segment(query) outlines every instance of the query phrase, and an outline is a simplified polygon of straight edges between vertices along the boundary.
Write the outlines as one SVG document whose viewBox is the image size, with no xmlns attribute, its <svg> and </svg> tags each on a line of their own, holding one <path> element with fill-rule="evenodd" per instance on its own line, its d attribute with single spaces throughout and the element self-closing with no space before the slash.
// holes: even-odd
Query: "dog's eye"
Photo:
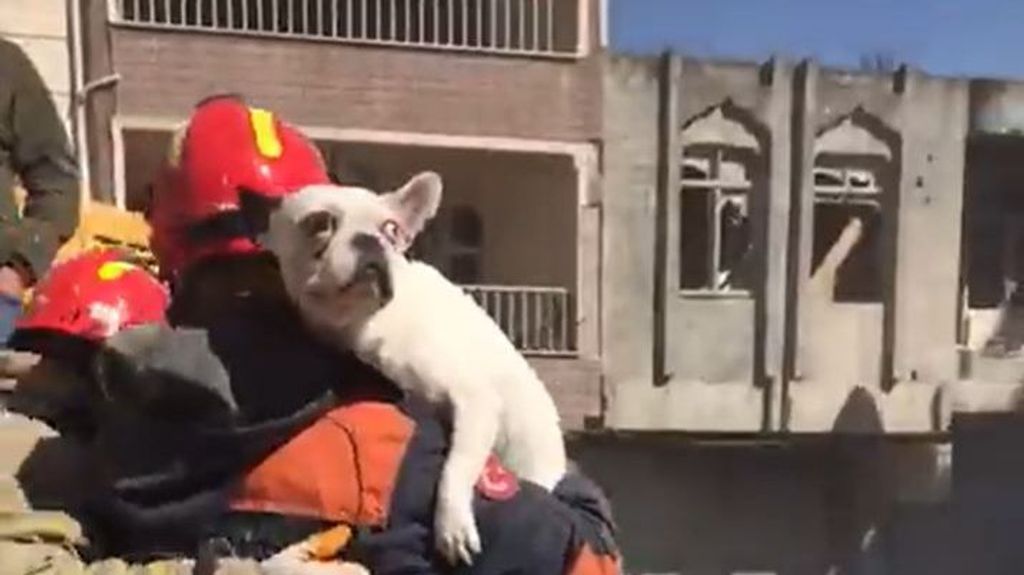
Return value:
<svg viewBox="0 0 1024 575">
<path fill-rule="evenodd" d="M 308 237 L 315 239 L 326 239 L 333 235 L 336 230 L 337 223 L 333 214 L 325 211 L 317 211 L 307 215 L 299 222 L 299 226 Z"/>
</svg>

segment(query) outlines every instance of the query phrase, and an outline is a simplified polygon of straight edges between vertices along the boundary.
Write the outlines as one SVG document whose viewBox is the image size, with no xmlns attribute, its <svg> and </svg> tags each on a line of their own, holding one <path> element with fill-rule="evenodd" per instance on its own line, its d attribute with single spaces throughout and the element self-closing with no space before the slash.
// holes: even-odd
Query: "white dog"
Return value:
<svg viewBox="0 0 1024 575">
<path fill-rule="evenodd" d="M 428 264 L 408 260 L 403 254 L 438 208 L 442 187 L 439 175 L 428 172 L 417 175 L 398 190 L 381 196 L 364 188 L 323 185 L 309 186 L 279 201 L 243 192 L 243 206 L 258 241 L 278 258 L 284 286 L 312 330 L 334 343 L 350 350 L 404 388 L 450 409 L 453 427 L 451 448 L 440 479 L 435 524 L 438 549 L 453 563 L 461 559 L 467 563 L 482 549 L 472 509 L 473 488 L 492 449 L 515 474 L 551 490 L 566 472 L 567 460 L 556 407 L 543 383 L 497 325 L 474 300 Z"/>
</svg>

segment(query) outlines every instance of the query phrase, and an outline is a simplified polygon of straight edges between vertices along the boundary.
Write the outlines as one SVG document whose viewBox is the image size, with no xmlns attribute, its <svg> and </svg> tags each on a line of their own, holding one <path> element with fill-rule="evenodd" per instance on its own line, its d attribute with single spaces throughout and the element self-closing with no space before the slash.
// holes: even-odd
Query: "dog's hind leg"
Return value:
<svg viewBox="0 0 1024 575">
<path fill-rule="evenodd" d="M 496 442 L 501 419 L 501 404 L 499 399 L 488 387 L 476 385 L 465 388 L 455 388 L 450 397 L 452 412 L 452 428 L 451 447 L 440 478 L 435 516 L 435 536 L 439 551 L 454 565 L 459 559 L 471 565 L 473 555 L 481 551 L 481 543 L 472 507 L 474 487 Z"/>
</svg>

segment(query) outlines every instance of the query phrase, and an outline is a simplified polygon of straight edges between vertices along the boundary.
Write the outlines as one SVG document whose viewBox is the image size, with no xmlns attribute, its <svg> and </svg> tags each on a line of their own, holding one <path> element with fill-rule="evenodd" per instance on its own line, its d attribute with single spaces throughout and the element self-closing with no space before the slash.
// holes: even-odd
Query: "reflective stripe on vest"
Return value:
<svg viewBox="0 0 1024 575">
<path fill-rule="evenodd" d="M 391 496 L 405 452 L 414 430 L 415 423 L 390 403 L 362 402 L 333 409 L 277 450 L 250 471 L 243 480 L 233 499 L 232 506 L 235 510 L 281 513 L 365 526 L 380 526 L 386 522 Z"/>
</svg>

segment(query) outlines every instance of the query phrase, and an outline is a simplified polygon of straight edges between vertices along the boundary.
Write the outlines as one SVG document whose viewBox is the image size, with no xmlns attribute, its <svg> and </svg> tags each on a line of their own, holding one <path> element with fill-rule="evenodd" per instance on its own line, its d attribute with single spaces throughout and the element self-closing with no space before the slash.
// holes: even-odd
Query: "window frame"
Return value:
<svg viewBox="0 0 1024 575">
<path fill-rule="evenodd" d="M 727 271 L 722 269 L 723 241 L 722 210 L 729 202 L 740 199 L 745 206 L 748 230 L 753 231 L 754 225 L 753 218 L 757 217 L 752 196 L 756 188 L 755 183 L 749 176 L 751 168 L 750 162 L 734 162 L 743 167 L 743 180 L 724 178 L 722 167 L 732 161 L 725 159 L 730 146 L 715 144 L 703 144 L 695 143 L 684 147 L 681 165 L 681 175 L 677 192 L 679 201 L 677 217 L 679 222 L 679 235 L 676 248 L 679 267 L 676 280 L 678 293 L 687 298 L 748 299 L 753 295 L 752 287 L 730 289 L 721 278 Z M 701 191 L 710 195 L 706 243 L 704 287 L 683 287 L 684 249 L 684 236 L 682 232 L 684 206 L 688 192 Z M 685 177 L 687 168 L 697 167 L 695 162 L 708 162 L 703 178 Z M 691 152 L 692 148 L 704 148 L 709 153 L 695 154 Z M 754 250 L 754 240 L 752 232 L 748 250 Z"/>
</svg>

